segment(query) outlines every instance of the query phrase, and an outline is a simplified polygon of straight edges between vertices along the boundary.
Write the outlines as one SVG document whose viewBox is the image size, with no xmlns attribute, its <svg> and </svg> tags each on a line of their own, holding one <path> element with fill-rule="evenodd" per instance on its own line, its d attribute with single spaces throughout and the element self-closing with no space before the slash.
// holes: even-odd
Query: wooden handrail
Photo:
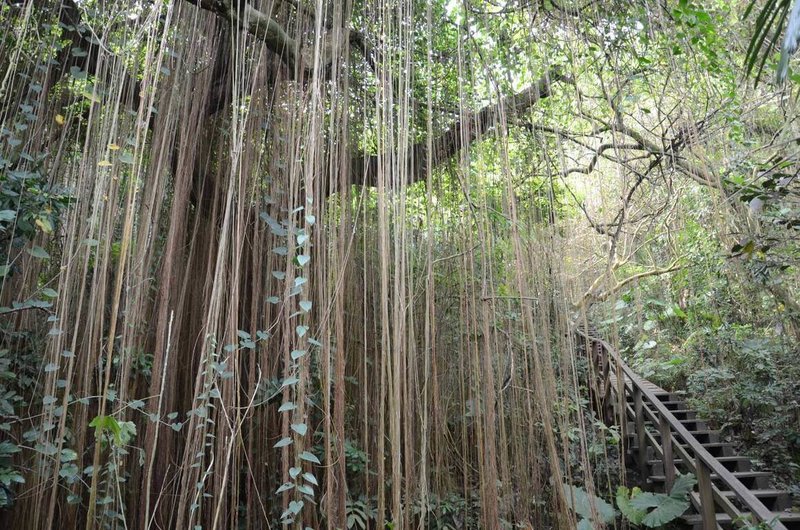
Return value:
<svg viewBox="0 0 800 530">
<path fill-rule="evenodd" d="M 677 449 L 679 444 L 673 445 L 673 433 L 677 434 L 694 454 L 694 466 L 698 480 L 701 500 L 701 513 L 704 529 L 717 529 L 714 501 L 725 498 L 711 481 L 711 473 L 716 474 L 719 479 L 738 499 L 757 520 L 767 524 L 774 530 L 787 530 L 780 520 L 773 520 L 775 516 L 737 477 L 717 460 L 672 413 L 643 382 L 641 378 L 626 364 L 612 346 L 602 339 L 591 335 L 587 330 L 576 327 L 575 332 L 586 340 L 589 345 L 599 344 L 607 358 L 608 371 L 604 370 L 604 377 L 612 370 L 618 375 L 620 369 L 630 382 L 634 400 L 634 415 L 639 443 L 639 463 L 646 465 L 645 435 L 643 426 L 644 415 L 650 416 L 647 405 L 654 407 L 655 413 L 650 417 L 653 424 L 662 431 L 668 428 L 670 435 L 668 439 L 663 436 L 661 441 L 662 459 L 666 456 L 662 447 L 669 444 L 671 453 L 673 447 Z M 669 480 L 671 470 L 667 472 L 667 463 L 664 461 L 665 477 Z M 731 508 L 735 509 L 731 503 L 722 503 L 726 512 Z M 626 390 L 625 377 L 616 380 Z M 683 457 L 689 456 L 682 446 L 679 451 Z"/>
</svg>

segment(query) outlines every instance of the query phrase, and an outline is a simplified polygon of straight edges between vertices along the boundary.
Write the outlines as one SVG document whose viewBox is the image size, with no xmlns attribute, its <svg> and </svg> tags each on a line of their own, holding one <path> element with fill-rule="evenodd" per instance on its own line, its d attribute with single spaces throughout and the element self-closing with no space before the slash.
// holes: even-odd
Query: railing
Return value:
<svg viewBox="0 0 800 530">
<path fill-rule="evenodd" d="M 630 418 L 634 423 L 638 445 L 636 459 L 643 477 L 649 476 L 647 461 L 647 448 L 651 448 L 656 456 L 662 460 L 666 484 L 664 489 L 668 492 L 674 482 L 677 469 L 675 462 L 677 455 L 682 461 L 682 466 L 697 477 L 698 493 L 692 495 L 692 500 L 702 519 L 704 530 L 714 530 L 719 528 L 716 516 L 718 506 L 741 526 L 747 526 L 747 515 L 751 515 L 759 523 L 764 523 L 774 530 L 787 529 L 764 504 L 730 471 L 721 464 L 672 413 L 644 383 L 642 379 L 624 362 L 616 351 L 605 341 L 593 335 L 592 331 L 578 328 L 576 334 L 579 340 L 584 342 L 596 376 L 590 385 L 594 403 L 607 422 L 609 411 L 613 420 L 613 407 L 615 403 L 625 408 L 623 424 Z M 725 489 L 734 493 L 736 499 L 743 507 L 742 511 L 720 489 L 712 480 L 713 473 Z M 660 441 L 645 427 L 648 420 L 659 430 Z M 632 398 L 632 407 L 628 402 L 628 397 Z"/>
</svg>

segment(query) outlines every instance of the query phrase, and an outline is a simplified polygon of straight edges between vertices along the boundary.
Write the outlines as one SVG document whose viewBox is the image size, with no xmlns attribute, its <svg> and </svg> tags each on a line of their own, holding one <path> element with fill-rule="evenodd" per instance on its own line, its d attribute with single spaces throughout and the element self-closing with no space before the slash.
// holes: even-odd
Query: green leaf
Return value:
<svg viewBox="0 0 800 530">
<path fill-rule="evenodd" d="M 682 319 L 686 319 L 688 317 L 686 313 L 676 304 L 672 305 L 667 312 L 667 316 L 675 316 Z"/>
<path fill-rule="evenodd" d="M 288 482 L 283 484 L 276 490 L 275 494 L 279 494 L 285 491 L 291 490 L 295 487 L 293 483 Z"/>
<path fill-rule="evenodd" d="M 292 386 L 298 383 L 299 379 L 298 378 L 294 376 L 290 376 L 284 380 L 281 386 L 281 388 L 287 387 L 288 386 Z"/>
<path fill-rule="evenodd" d="M 89 426 L 95 428 L 96 437 L 99 437 L 107 431 L 111 432 L 113 438 L 117 445 L 122 445 L 122 427 L 113 416 L 97 416 L 90 422 Z"/>
<path fill-rule="evenodd" d="M 292 439 L 288 437 L 284 437 L 276 443 L 273 447 L 276 448 L 281 448 L 292 444 L 293 443 Z"/>
<path fill-rule="evenodd" d="M 46 297 L 47 298 L 55 298 L 59 295 L 58 294 L 54 289 L 50 288 L 43 288 L 41 291 L 42 296 Z"/>
<path fill-rule="evenodd" d="M 678 476 L 670 492 L 671 497 L 679 499 L 685 499 L 694 487 L 697 481 L 693 474 L 684 474 Z"/>
<path fill-rule="evenodd" d="M 34 246 L 26 250 L 32 256 L 39 259 L 48 259 L 50 256 L 44 249 L 39 246 Z"/>
<path fill-rule="evenodd" d="M 301 484 L 297 486 L 297 490 L 301 493 L 308 496 L 312 497 L 314 496 L 314 492 L 313 488 L 307 485 Z"/>
<path fill-rule="evenodd" d="M 80 80 L 86 79 L 88 73 L 77 66 L 72 66 L 70 69 L 70 75 L 75 78 L 75 79 Z"/>
<path fill-rule="evenodd" d="M 54 228 L 51 220 L 47 217 L 38 216 L 35 220 L 35 224 L 45 233 L 48 234 L 52 233 Z"/>
<path fill-rule="evenodd" d="M 293 410 L 297 408 L 297 406 L 292 402 L 287 402 L 285 403 L 284 403 L 279 407 L 278 412 L 285 412 Z"/>
<path fill-rule="evenodd" d="M 609 523 L 614 521 L 616 515 L 613 507 L 602 499 L 593 495 L 590 495 L 582 488 L 565 484 L 563 486 L 565 498 L 569 508 L 577 514 L 590 521 L 594 511 L 603 523 Z"/>
<path fill-rule="evenodd" d="M 680 500 L 669 497 L 665 497 L 657 506 L 642 519 L 642 524 L 650 528 L 660 527 L 671 521 L 678 518 L 688 509 L 689 505 L 688 500 Z M 631 502 L 635 505 L 635 500 Z"/>
<path fill-rule="evenodd" d="M 304 451 L 299 455 L 300 459 L 316 464 L 322 464 L 319 460 L 314 454 L 307 451 Z"/>
<path fill-rule="evenodd" d="M 634 488 L 631 492 L 627 487 L 621 486 L 617 488 L 616 499 L 617 506 L 620 510 L 625 518 L 635 525 L 640 525 L 648 512 L 637 509 L 630 503 L 631 498 L 639 495 L 642 491 L 638 488 Z"/>
<path fill-rule="evenodd" d="M 126 445 L 135 437 L 136 433 L 136 426 L 134 422 L 130 421 L 119 422 L 120 429 L 120 433 L 118 441 L 118 445 Z"/>
<path fill-rule="evenodd" d="M 644 492 L 633 490 L 628 507 L 631 512 L 640 512 L 634 517 L 627 516 L 632 522 L 651 528 L 660 527 L 680 517 L 689 507 L 688 495 L 696 482 L 692 474 L 678 476 L 669 495 L 658 493 Z M 618 505 L 625 514 L 625 510 L 620 503 L 620 496 L 618 491 Z"/>
<path fill-rule="evenodd" d="M 15 454 L 21 452 L 21 448 L 14 444 L 8 441 L 2 441 L 0 444 L 0 455 L 5 456 Z M 69 451 L 67 448 L 63 451 Z"/>
<path fill-rule="evenodd" d="M 301 423 L 297 424 L 292 424 L 291 427 L 292 430 L 301 436 L 305 436 L 307 432 L 308 428 L 306 424 L 304 423 Z"/>
<path fill-rule="evenodd" d="M 304 312 L 308 312 L 312 309 L 313 305 L 311 301 L 307 300 L 304 300 L 299 302 L 299 306 Z"/>
<path fill-rule="evenodd" d="M 260 218 L 266 222 L 269 226 L 273 234 L 279 237 L 285 237 L 288 232 L 280 223 L 265 212 L 260 213 Z"/>
</svg>

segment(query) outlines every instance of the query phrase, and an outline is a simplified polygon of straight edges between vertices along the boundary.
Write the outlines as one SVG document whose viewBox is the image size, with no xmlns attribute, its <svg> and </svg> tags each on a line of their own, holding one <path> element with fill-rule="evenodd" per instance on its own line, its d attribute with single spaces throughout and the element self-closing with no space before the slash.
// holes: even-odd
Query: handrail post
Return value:
<svg viewBox="0 0 800 530">
<path fill-rule="evenodd" d="M 603 346 L 602 351 L 602 379 L 603 383 L 602 410 L 602 418 L 605 423 L 609 425 L 613 423 L 613 410 L 611 382 L 610 377 L 610 359 L 607 351 Z"/>
<path fill-rule="evenodd" d="M 675 480 L 675 467 L 674 463 L 672 439 L 671 429 L 667 418 L 663 414 L 659 414 L 659 429 L 661 438 L 662 454 L 662 461 L 665 477 L 665 492 L 668 493 L 671 489 Z"/>
<path fill-rule="evenodd" d="M 634 386 L 633 393 L 634 400 L 635 424 L 638 446 L 638 463 L 641 475 L 645 479 L 648 475 L 646 438 L 643 400 L 641 390 L 638 386 Z"/>
<path fill-rule="evenodd" d="M 717 526 L 716 515 L 716 511 L 710 470 L 706 464 L 699 458 L 695 458 L 696 466 L 696 470 L 702 515 L 703 526 L 704 530 L 716 530 Z"/>
<path fill-rule="evenodd" d="M 594 406 L 598 414 L 602 414 L 602 393 L 603 387 L 602 383 L 603 379 L 602 370 L 602 361 L 603 347 L 600 342 L 593 342 L 593 358 L 592 358 L 594 374 Z"/>
</svg>

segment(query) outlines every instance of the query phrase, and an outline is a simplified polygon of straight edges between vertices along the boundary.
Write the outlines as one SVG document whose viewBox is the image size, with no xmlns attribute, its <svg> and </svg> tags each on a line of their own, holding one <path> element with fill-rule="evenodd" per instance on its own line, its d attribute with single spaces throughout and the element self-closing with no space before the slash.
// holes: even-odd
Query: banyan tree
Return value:
<svg viewBox="0 0 800 530">
<path fill-rule="evenodd" d="M 622 479 L 604 463 L 619 462 L 618 436 L 595 415 L 585 397 L 585 364 L 575 358 L 569 322 L 634 280 L 678 271 L 685 264 L 667 243 L 645 258 L 636 253 L 647 234 L 669 234 L 680 189 L 727 200 L 726 173 L 705 150 L 722 104 L 716 77 L 686 95 L 686 79 L 696 74 L 670 46 L 676 15 L 668 7 L 650 2 L 323 0 L 31 0 L 0 3 L 0 250 L 2 349 L 0 374 L 0 478 L 0 525 L 6 528 L 389 528 L 565 528 L 576 522 L 562 484 L 580 483 L 589 492 Z M 602 220 L 570 185 L 599 168 L 619 176 Z M 583 232 L 565 221 L 571 200 L 577 200 L 591 225 Z M 579 245 L 594 245 L 609 262 L 581 262 Z M 659 108 L 645 113 L 628 98 L 634 86 Z M 637 275 L 621 278 L 616 270 L 633 259 L 643 260 Z M 650 75 L 653 61 L 674 65 L 675 74 Z M 723 47 L 700 61 L 725 61 Z M 632 204 L 644 194 L 653 200 L 646 209 Z"/>
</svg>

